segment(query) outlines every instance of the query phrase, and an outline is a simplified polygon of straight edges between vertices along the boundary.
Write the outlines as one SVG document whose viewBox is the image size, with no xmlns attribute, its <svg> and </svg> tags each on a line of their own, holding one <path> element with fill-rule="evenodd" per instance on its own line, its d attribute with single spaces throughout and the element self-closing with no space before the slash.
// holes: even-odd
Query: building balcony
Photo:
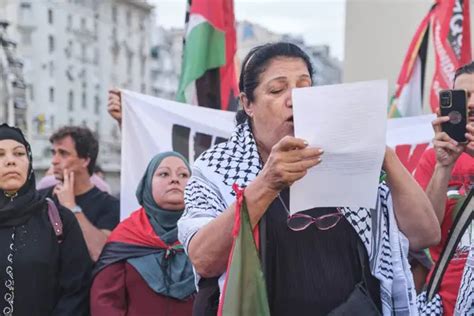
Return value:
<svg viewBox="0 0 474 316">
<path fill-rule="evenodd" d="M 81 29 L 73 29 L 72 32 L 75 36 L 85 40 L 89 42 L 93 42 L 97 40 L 97 37 L 92 30 L 79 28 Z"/>
</svg>

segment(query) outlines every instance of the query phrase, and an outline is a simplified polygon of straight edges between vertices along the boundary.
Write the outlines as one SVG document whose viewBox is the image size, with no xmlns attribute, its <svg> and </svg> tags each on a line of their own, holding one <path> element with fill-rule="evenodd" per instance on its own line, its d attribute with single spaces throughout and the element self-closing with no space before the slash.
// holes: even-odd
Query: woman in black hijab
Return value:
<svg viewBox="0 0 474 316">
<path fill-rule="evenodd" d="M 19 129 L 3 124 L 0 127 L 0 315 L 28 316 L 59 315 L 88 315 L 89 311 L 88 302 L 90 275 L 92 264 L 79 226 L 72 212 L 58 205 L 56 211 L 51 211 L 51 205 L 35 190 L 35 179 L 32 164 L 32 156 L 30 146 Z M 62 224 L 62 234 L 57 237 L 53 223 Z M 54 214 L 59 214 L 60 220 L 54 220 Z"/>
</svg>

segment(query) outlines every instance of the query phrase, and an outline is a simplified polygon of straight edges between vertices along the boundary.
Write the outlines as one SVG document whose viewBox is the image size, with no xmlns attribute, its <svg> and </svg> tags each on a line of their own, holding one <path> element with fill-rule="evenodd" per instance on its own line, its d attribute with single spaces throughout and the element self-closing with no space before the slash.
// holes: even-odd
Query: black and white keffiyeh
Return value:
<svg viewBox="0 0 474 316">
<path fill-rule="evenodd" d="M 235 194 L 231 186 L 235 183 L 242 187 L 247 186 L 258 174 L 262 168 L 255 141 L 248 123 L 244 123 L 238 126 L 228 141 L 217 145 L 203 153 L 195 162 L 193 169 L 193 174 L 185 190 L 185 211 L 178 223 L 179 239 L 186 249 L 191 238 L 197 231 L 222 213 L 230 205 L 235 201 Z M 371 272 L 380 282 L 383 315 L 418 315 L 415 300 L 416 296 L 414 288 L 413 279 L 408 261 L 408 239 L 399 231 L 394 215 L 390 190 L 383 182 L 379 187 L 376 209 L 356 208 L 342 208 L 342 212 L 358 234 L 366 247 L 370 262 Z M 222 275 L 219 280 L 221 288 L 226 275 Z"/>
<path fill-rule="evenodd" d="M 455 309 L 455 316 L 468 315 L 474 315 L 474 244 L 471 244 L 469 255 L 465 266 L 461 283 L 461 286 L 459 291 Z"/>
</svg>

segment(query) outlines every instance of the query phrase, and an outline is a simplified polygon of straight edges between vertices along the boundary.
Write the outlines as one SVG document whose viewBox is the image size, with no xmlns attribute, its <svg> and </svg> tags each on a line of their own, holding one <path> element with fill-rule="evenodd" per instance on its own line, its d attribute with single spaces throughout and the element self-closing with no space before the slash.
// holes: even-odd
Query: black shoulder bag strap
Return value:
<svg viewBox="0 0 474 316">
<path fill-rule="evenodd" d="M 460 209 L 454 221 L 451 229 L 449 233 L 447 241 L 438 261 L 437 261 L 432 275 L 427 287 L 427 299 L 428 301 L 432 300 L 435 295 L 438 291 L 440 284 L 448 265 L 455 252 L 456 248 L 464 233 L 471 223 L 473 219 L 474 201 L 473 195 L 474 190 L 471 189 Z"/>
</svg>

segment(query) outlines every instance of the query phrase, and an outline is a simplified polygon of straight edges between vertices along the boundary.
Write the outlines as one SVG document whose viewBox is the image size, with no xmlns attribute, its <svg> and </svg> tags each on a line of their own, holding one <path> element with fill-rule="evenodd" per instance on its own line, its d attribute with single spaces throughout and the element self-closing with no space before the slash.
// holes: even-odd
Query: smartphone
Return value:
<svg viewBox="0 0 474 316">
<path fill-rule="evenodd" d="M 467 99 L 468 101 L 467 91 L 463 90 L 443 90 L 439 92 L 439 107 L 441 116 L 447 116 L 451 119 L 448 122 L 442 123 L 442 130 L 448 134 L 451 138 L 459 143 L 466 143 L 467 141 L 466 137 L 465 137 L 468 113 L 467 108 Z"/>
</svg>

